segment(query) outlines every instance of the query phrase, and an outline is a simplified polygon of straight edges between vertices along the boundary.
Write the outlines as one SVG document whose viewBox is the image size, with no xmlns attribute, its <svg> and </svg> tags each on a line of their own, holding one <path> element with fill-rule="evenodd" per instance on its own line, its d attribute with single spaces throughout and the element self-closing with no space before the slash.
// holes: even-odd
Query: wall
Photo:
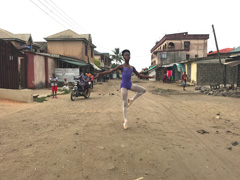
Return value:
<svg viewBox="0 0 240 180">
<path fill-rule="evenodd" d="M 50 87 L 50 77 L 51 77 L 54 72 L 55 74 L 55 70 L 57 67 L 57 61 L 55 59 L 48 57 L 48 73 L 47 77 L 48 75 L 47 80 L 48 84 L 47 82 L 47 87 Z"/>
<path fill-rule="evenodd" d="M 17 90 L 7 89 L 0 88 L 0 99 L 6 99 L 18 101 L 23 102 L 33 102 L 32 90 L 28 89 Z"/>
<path fill-rule="evenodd" d="M 216 83 L 223 84 L 223 68 L 221 64 L 217 63 L 198 63 L 197 66 L 197 84 L 200 85 L 212 84 Z M 235 84 L 236 83 L 237 73 L 237 66 L 235 67 L 231 67 L 227 66 L 226 69 L 226 83 L 228 84 L 232 84 L 234 80 Z"/>
<path fill-rule="evenodd" d="M 46 87 L 45 80 L 45 56 L 35 55 L 34 56 L 34 78 L 35 76 L 34 83 L 34 88 L 42 88 Z"/>
<path fill-rule="evenodd" d="M 27 57 L 27 88 L 33 89 L 34 87 L 35 82 L 34 79 L 35 79 L 34 74 L 34 54 L 29 52 L 25 52 L 25 53 Z"/>
<path fill-rule="evenodd" d="M 65 56 L 67 56 L 83 60 L 87 63 L 88 63 L 88 58 L 89 56 L 89 62 L 92 63 L 94 62 L 94 55 L 93 53 L 93 57 L 91 57 L 91 50 L 90 43 L 88 43 L 88 52 L 87 51 L 88 56 L 86 56 L 85 53 L 85 44 L 87 44 L 83 41 L 48 41 L 48 53 L 57 54 Z"/>
<path fill-rule="evenodd" d="M 163 66 L 164 65 L 182 61 L 182 60 L 186 60 L 186 55 L 189 54 L 189 58 L 192 59 L 196 58 L 195 55 L 199 56 L 197 57 L 199 58 L 208 56 L 207 55 L 207 40 L 190 40 L 184 39 L 186 40 L 168 40 L 162 43 L 160 47 L 154 51 L 161 50 L 161 51 L 157 53 L 160 56 L 156 58 L 160 60 L 156 63 L 161 65 L 161 61 Z M 186 41 L 190 41 L 190 46 L 189 50 L 185 50 L 184 47 L 184 42 Z M 174 48 L 172 49 L 168 48 L 168 45 L 170 42 L 174 43 Z M 154 61 L 155 57 L 153 52 L 152 54 L 152 58 L 151 62 Z M 162 58 L 162 54 L 165 53 L 166 53 L 166 58 Z M 164 51 L 163 48 L 166 43 L 166 48 Z"/>
<path fill-rule="evenodd" d="M 191 62 L 191 82 L 196 83 L 197 81 L 197 65 L 194 61 L 192 64 Z"/>
</svg>

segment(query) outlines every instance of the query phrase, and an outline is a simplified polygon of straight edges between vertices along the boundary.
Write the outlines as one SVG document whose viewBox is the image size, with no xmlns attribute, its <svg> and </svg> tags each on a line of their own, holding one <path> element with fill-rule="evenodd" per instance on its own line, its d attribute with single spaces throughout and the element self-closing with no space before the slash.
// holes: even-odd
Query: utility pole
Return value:
<svg viewBox="0 0 240 180">
<path fill-rule="evenodd" d="M 217 50 L 219 61 L 220 64 L 223 68 L 223 82 L 225 88 L 226 86 L 226 66 L 225 65 L 221 63 L 221 59 L 219 51 L 218 46 L 217 40 L 215 32 L 214 25 L 212 25 L 213 33 L 214 34 L 215 42 Z"/>
</svg>

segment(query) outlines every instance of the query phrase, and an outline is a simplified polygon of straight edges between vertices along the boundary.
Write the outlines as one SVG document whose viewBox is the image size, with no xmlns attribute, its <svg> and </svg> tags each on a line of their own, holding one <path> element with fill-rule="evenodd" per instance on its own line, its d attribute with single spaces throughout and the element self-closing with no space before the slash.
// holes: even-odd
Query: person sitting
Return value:
<svg viewBox="0 0 240 180">
<path fill-rule="evenodd" d="M 64 78 L 64 84 L 62 88 L 62 92 L 64 90 L 70 91 L 69 90 L 68 82 L 66 78 Z"/>
<path fill-rule="evenodd" d="M 86 88 L 88 91 L 89 86 L 88 88 L 89 77 L 86 73 L 82 73 L 78 78 L 80 81 L 80 83 L 79 83 L 82 90 L 84 91 Z"/>
</svg>

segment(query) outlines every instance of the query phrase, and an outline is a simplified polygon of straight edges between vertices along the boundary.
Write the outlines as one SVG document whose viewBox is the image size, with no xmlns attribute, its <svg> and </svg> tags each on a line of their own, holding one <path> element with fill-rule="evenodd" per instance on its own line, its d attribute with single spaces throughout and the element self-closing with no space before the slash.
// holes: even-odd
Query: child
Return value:
<svg viewBox="0 0 240 180">
<path fill-rule="evenodd" d="M 128 107 L 140 96 L 146 92 L 145 88 L 142 87 L 138 85 L 132 84 L 131 79 L 132 72 L 134 72 L 138 77 L 145 78 L 152 78 L 155 76 L 148 76 L 138 73 L 134 67 L 129 65 L 130 57 L 130 51 L 126 49 L 122 51 L 122 55 L 125 61 L 125 63 L 107 71 L 99 73 L 94 77 L 98 79 L 99 75 L 108 74 L 119 69 L 122 71 L 122 75 L 121 90 L 121 94 L 123 102 L 123 117 L 124 119 L 123 128 L 126 129 L 128 128 L 127 123 L 127 107 Z M 135 96 L 129 100 L 128 97 L 128 90 L 130 90 L 136 92 Z"/>
<path fill-rule="evenodd" d="M 183 91 L 185 91 L 186 83 L 187 79 L 187 75 L 185 71 L 184 72 L 182 75 L 183 87 Z"/>
<path fill-rule="evenodd" d="M 65 90 L 69 91 L 69 89 L 68 82 L 66 78 L 64 78 L 64 86 L 62 87 L 62 91 Z"/>
<path fill-rule="evenodd" d="M 55 98 L 57 99 L 58 98 L 57 95 L 57 85 L 58 79 L 53 72 L 51 79 L 50 77 L 50 79 L 52 90 L 52 98 L 56 97 Z"/>
</svg>

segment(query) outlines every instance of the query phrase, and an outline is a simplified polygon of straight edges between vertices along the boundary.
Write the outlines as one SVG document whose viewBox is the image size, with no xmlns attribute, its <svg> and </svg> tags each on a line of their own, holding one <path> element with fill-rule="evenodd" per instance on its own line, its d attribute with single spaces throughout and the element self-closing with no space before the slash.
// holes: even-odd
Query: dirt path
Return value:
<svg viewBox="0 0 240 180">
<path fill-rule="evenodd" d="M 69 95 L 61 95 L 58 100 L 49 98 L 46 102 L 29 104 L 4 102 L 0 100 L 0 180 L 14 179 L 21 180 L 49 180 L 61 179 L 66 180 L 132 180 L 136 179 L 151 180 L 184 180 L 205 179 L 214 180 L 239 179 L 240 173 L 240 121 L 240 99 L 232 98 L 211 96 L 189 93 L 191 88 L 186 92 L 182 92 L 182 88 L 172 84 L 165 84 L 140 80 L 134 82 L 147 88 L 147 93 L 135 101 L 128 110 L 129 130 L 122 130 L 122 105 L 119 87 L 120 80 L 111 80 L 108 82 L 96 85 L 89 99 L 80 98 L 74 102 L 70 101 Z M 158 88 L 165 89 L 174 89 L 174 95 L 168 95 L 163 91 L 157 94 L 150 93 Z M 221 114 L 220 119 L 215 118 L 217 113 Z M 130 91 L 129 96 L 134 95 Z"/>
</svg>

